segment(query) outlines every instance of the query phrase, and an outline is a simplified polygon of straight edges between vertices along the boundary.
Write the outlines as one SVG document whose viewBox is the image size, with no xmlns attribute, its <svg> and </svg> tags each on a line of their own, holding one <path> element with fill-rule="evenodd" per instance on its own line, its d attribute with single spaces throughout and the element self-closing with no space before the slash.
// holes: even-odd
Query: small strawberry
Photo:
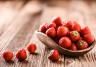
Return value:
<svg viewBox="0 0 96 67">
<path fill-rule="evenodd" d="M 56 24 L 57 27 L 62 25 L 62 21 L 60 17 L 56 17 L 52 22 Z"/>
<path fill-rule="evenodd" d="M 11 51 L 5 51 L 3 54 L 3 59 L 4 57 L 5 61 L 10 62 L 8 61 L 12 61 L 13 57 L 13 52 Z"/>
<path fill-rule="evenodd" d="M 71 31 L 75 30 L 79 32 L 81 30 L 81 26 L 75 21 L 68 21 L 66 25 Z"/>
<path fill-rule="evenodd" d="M 84 27 L 83 29 L 81 29 L 80 33 L 83 35 L 87 34 L 91 34 L 91 32 L 88 26 Z"/>
<path fill-rule="evenodd" d="M 48 25 L 49 24 L 45 23 L 41 25 L 39 29 L 39 31 L 45 33 L 48 27 Z"/>
<path fill-rule="evenodd" d="M 76 30 L 76 31 L 80 32 L 81 28 L 80 24 L 79 24 L 76 22 L 74 22 L 74 26 L 73 26 L 72 30 Z"/>
<path fill-rule="evenodd" d="M 93 43 L 95 39 L 93 38 L 95 37 L 90 34 L 86 34 L 84 35 L 84 39 L 88 44 L 92 44 Z"/>
<path fill-rule="evenodd" d="M 62 37 L 61 39 L 60 37 L 59 44 L 60 46 L 64 48 L 70 48 L 71 46 L 71 40 L 67 37 Z"/>
<path fill-rule="evenodd" d="M 77 50 L 77 48 L 75 44 L 72 44 L 70 48 L 68 49 L 75 51 Z"/>
<path fill-rule="evenodd" d="M 55 50 L 51 50 L 50 55 L 48 58 L 53 61 L 58 61 L 60 57 L 58 50 L 54 49 Z"/>
<path fill-rule="evenodd" d="M 59 26 L 57 30 L 57 36 L 60 37 L 67 35 L 69 31 L 67 27 L 63 26 Z"/>
<path fill-rule="evenodd" d="M 74 22 L 72 21 L 67 21 L 66 26 L 70 29 L 68 30 L 73 30 Z"/>
<path fill-rule="evenodd" d="M 56 28 L 56 24 L 54 23 L 52 23 L 48 25 L 48 29 L 49 28 L 53 27 Z"/>
<path fill-rule="evenodd" d="M 54 38 L 56 35 L 56 31 L 54 27 L 50 27 L 52 28 L 47 29 L 46 34 L 50 37 Z"/>
<path fill-rule="evenodd" d="M 79 40 L 76 45 L 79 50 L 85 49 L 88 48 L 88 43 L 87 42 L 83 40 Z"/>
<path fill-rule="evenodd" d="M 80 40 L 80 33 L 79 35 L 78 31 L 71 31 L 70 33 L 70 37 L 72 41 L 75 41 Z"/>
<path fill-rule="evenodd" d="M 35 52 L 37 48 L 36 44 L 32 43 L 28 45 L 30 46 L 27 47 L 27 50 L 30 51 L 28 52 L 32 54 L 35 53 Z"/>
<path fill-rule="evenodd" d="M 18 51 L 16 55 L 16 56 L 19 61 L 23 61 L 27 58 L 27 54 L 25 49 L 22 49 Z"/>
</svg>

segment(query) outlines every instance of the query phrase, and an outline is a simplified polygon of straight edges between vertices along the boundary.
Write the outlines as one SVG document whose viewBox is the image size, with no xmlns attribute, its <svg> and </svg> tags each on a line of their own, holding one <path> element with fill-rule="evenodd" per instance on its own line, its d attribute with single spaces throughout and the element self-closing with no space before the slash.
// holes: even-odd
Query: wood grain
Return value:
<svg viewBox="0 0 96 67">
<path fill-rule="evenodd" d="M 50 50 L 45 47 L 43 43 L 39 41 L 35 34 L 35 30 L 39 30 L 38 29 L 40 25 L 40 24 L 45 23 L 45 22 L 50 23 L 53 17 L 59 16 L 64 20 L 62 21 L 72 20 L 70 19 L 74 20 L 79 21 L 77 22 L 81 24 L 81 26 L 88 25 L 91 29 L 93 32 L 95 36 L 96 32 L 96 25 L 95 21 L 96 17 L 96 13 L 95 9 L 96 3 L 93 3 L 93 4 L 89 6 L 85 1 L 65 1 L 67 2 L 62 1 L 63 4 L 63 2 L 65 3 L 63 6 L 60 1 L 59 1 L 57 6 L 56 5 L 54 2 L 55 6 L 50 5 L 50 7 L 46 2 L 46 6 L 45 4 L 41 4 L 37 2 L 33 1 L 34 2 L 27 2 L 27 4 L 23 4 L 22 2 L 13 2 L 13 3 L 8 1 L 7 3 L 6 1 L 2 3 L 0 2 L 0 10 L 1 10 L 3 14 L 0 13 L 0 15 L 4 15 L 4 18 L 2 19 L 6 19 L 1 25 L 1 19 L 0 22 L 1 26 L 0 28 L 4 31 L 0 37 L 0 67 L 95 67 L 96 63 L 96 50 L 95 46 L 94 49 L 88 53 L 83 56 L 81 56 L 77 58 L 68 57 L 63 55 L 61 55 L 60 61 L 55 63 L 49 60 L 48 57 Z M 34 55 L 30 54 L 28 56 L 25 62 L 19 62 L 14 56 L 14 62 L 10 63 L 6 63 L 2 57 L 2 55 L 3 51 L 11 49 L 15 55 L 19 48 L 20 49 L 25 48 L 27 47 L 29 43 L 36 43 L 37 47 L 37 54 Z M 2 11 L 9 10 L 8 14 L 9 12 L 11 16 L 7 16 L 10 17 L 10 20 L 6 18 L 5 18 L 6 16 L 5 12 Z M 3 23 L 8 21 L 8 24 L 4 26 L 7 27 L 3 29 Z M 42 14 L 41 11 L 41 10 L 43 10 Z M 58 5 L 60 4 L 61 4 L 59 7 Z M 8 9 L 6 8 L 7 6 L 8 8 Z M 13 13 L 10 12 L 12 11 Z M 2 6 L 3 4 L 3 8 Z M 52 5 L 52 2 L 51 3 Z M 60 7 L 61 6 L 63 7 Z"/>
</svg>

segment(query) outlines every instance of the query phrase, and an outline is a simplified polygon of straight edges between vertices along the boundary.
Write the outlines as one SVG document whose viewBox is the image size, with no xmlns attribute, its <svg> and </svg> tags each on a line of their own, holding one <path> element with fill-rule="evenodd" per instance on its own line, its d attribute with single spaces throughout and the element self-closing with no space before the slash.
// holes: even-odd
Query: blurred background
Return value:
<svg viewBox="0 0 96 67">
<path fill-rule="evenodd" d="M 57 16 L 61 16 L 62 19 L 63 17 L 63 21 L 69 20 L 73 19 L 71 20 L 75 20 L 79 22 L 78 23 L 80 22 L 83 27 L 83 23 L 85 23 L 85 24 L 90 26 L 93 29 L 95 29 L 96 19 L 96 0 L 0 0 L 0 35 L 6 30 L 7 30 L 8 27 L 13 26 L 13 28 L 15 24 L 15 27 L 17 23 L 21 23 L 18 25 L 22 24 L 22 26 L 25 21 L 27 22 L 30 21 L 30 22 L 33 20 L 29 20 L 33 17 L 33 18 L 38 18 L 36 17 L 33 15 L 39 16 L 40 20 L 38 21 L 41 21 L 36 23 L 37 24 L 37 28 L 39 27 L 38 25 L 40 25 L 40 22 L 49 22 L 51 21 L 52 17 Z"/>
</svg>

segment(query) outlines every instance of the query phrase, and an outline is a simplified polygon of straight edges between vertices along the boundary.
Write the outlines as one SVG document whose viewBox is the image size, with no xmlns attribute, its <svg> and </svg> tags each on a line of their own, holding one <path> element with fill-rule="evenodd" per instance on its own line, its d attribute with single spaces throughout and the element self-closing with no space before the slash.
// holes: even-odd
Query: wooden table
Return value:
<svg viewBox="0 0 96 67">
<path fill-rule="evenodd" d="M 62 16 L 60 17 L 64 20 L 62 21 L 70 20 L 70 19 L 78 21 L 82 26 L 84 25 L 88 25 L 91 29 L 93 32 L 95 37 L 96 31 L 96 3 L 94 2 L 78 1 L 74 1 L 75 0 L 71 1 L 54 1 L 50 2 L 50 1 L 46 3 L 40 3 L 36 1 L 31 1 L 27 2 L 21 1 L 10 1 L 0 2 L 0 67 L 95 67 L 96 63 L 96 48 L 95 48 L 88 53 L 83 56 L 81 56 L 77 58 L 70 58 L 63 55 L 62 54 L 60 60 L 62 61 L 57 63 L 52 62 L 47 58 L 50 51 L 50 50 L 45 47 L 43 43 L 39 41 L 35 34 L 35 31 L 38 30 L 38 29 L 40 25 L 41 24 L 45 22 L 50 23 L 50 22 L 54 16 Z M 20 62 L 14 57 L 14 62 L 12 63 L 6 63 L 2 57 L 2 53 L 6 50 L 11 50 L 15 53 L 14 54 L 16 53 L 18 49 L 25 48 L 30 42 L 36 43 L 38 49 L 37 50 L 38 54 L 36 55 L 28 55 L 26 61 Z"/>
</svg>

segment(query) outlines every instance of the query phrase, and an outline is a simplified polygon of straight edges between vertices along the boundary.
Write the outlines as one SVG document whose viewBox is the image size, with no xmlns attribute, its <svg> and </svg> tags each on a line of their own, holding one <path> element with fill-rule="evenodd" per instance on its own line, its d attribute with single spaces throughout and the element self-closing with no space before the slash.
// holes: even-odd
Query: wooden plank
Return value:
<svg viewBox="0 0 96 67">
<path fill-rule="evenodd" d="M 26 5 L 26 7 L 19 14 L 15 20 L 14 21 L 7 29 L 6 32 L 3 33 L 3 35 L 0 37 L 0 39 L 1 40 L 0 43 L 3 43 L 0 45 L 0 48 L 2 48 L 2 46 L 3 46 L 4 49 L 4 45 L 2 45 L 7 42 L 8 45 L 8 42 L 10 42 L 11 40 L 21 28 L 22 26 L 25 25 L 27 22 L 29 22 L 29 19 L 31 19 L 31 15 L 34 15 L 34 13 L 38 13 L 40 10 L 38 6 L 34 7 L 37 9 L 36 11 L 32 11 L 32 10 L 34 10 L 34 8 L 33 9 L 31 9 L 31 11 L 30 11 L 30 9 L 29 10 L 26 10 L 27 9 L 26 7 L 30 8 L 31 3 L 30 5 L 28 4 L 28 5 Z M 32 5 L 34 5 L 33 3 Z M 38 7 L 38 8 L 36 8 L 36 7 Z M 4 38 L 2 39 L 2 38 Z M 32 12 L 31 12 L 32 11 Z M 6 45 L 5 46 L 6 46 Z"/>
<path fill-rule="evenodd" d="M 39 17 L 36 17 L 35 18 L 36 14 L 35 16 L 36 13 L 37 15 L 37 16 L 40 14 L 37 14 L 38 13 L 41 11 L 40 5 L 32 2 L 31 2 L 27 4 L 26 5 L 22 10 L 19 15 L 15 20 L 13 24 L 9 27 L 8 28 L 5 33 L 1 36 L 1 38 L 4 37 L 4 41 L 3 39 L 0 43 L 2 43 L 2 47 L 0 44 L 1 48 L 1 51 L 3 51 L 6 49 L 10 49 L 10 50 L 14 51 L 14 53 L 20 48 L 24 48 L 30 40 L 30 39 L 32 36 L 32 34 L 37 27 L 35 27 L 39 25 L 36 23 L 40 21 L 38 21 L 39 19 Z M 25 66 L 30 65 L 28 62 L 28 64 L 25 62 L 21 63 L 16 60 L 18 59 L 15 59 L 14 64 L 6 64 L 6 62 L 1 58 L 0 58 L 2 62 L 1 64 L 0 62 L 0 66 L 7 66 L 11 67 L 9 66 L 15 67 L 13 66 L 19 67 L 17 66 L 21 67 L 24 66 L 22 67 L 27 67 Z M 30 10 L 31 6 L 33 9 Z M 34 7 L 36 9 L 34 12 Z M 34 16 L 34 18 L 32 17 Z M 3 52 L 0 53 L 1 54 Z M 34 25 L 36 26 L 33 26 Z M 4 45 L 5 44 L 7 45 Z"/>
<path fill-rule="evenodd" d="M 3 32 L 7 29 L 5 28 L 9 28 L 7 27 L 11 25 L 10 24 L 14 21 L 13 20 L 18 14 L 23 5 L 24 2 L 12 2 L 6 1 L 8 2 L 0 2 L 0 35 L 4 33 Z"/>
</svg>

